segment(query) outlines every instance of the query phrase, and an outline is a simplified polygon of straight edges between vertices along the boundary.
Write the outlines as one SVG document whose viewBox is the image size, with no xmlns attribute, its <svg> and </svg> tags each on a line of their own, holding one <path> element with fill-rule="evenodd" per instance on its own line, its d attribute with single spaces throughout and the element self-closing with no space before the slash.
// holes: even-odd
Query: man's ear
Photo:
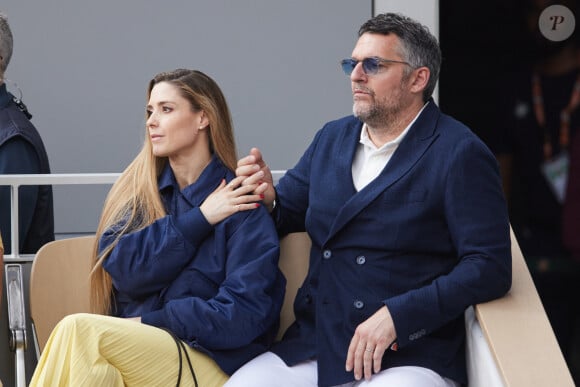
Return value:
<svg viewBox="0 0 580 387">
<path fill-rule="evenodd" d="M 430 76 L 430 70 L 426 67 L 420 67 L 415 69 L 412 74 L 410 78 L 411 82 L 410 87 L 411 85 L 411 91 L 415 93 L 422 93 L 427 86 Z"/>
</svg>

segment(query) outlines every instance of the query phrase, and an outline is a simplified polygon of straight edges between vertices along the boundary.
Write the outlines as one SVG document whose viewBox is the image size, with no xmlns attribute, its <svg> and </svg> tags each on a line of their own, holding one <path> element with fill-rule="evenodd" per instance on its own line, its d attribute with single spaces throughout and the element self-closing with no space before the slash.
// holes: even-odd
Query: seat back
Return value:
<svg viewBox="0 0 580 387">
<path fill-rule="evenodd" d="M 546 386 L 573 387 L 574 383 L 552 329 L 515 236 L 512 230 L 511 235 L 512 265 L 512 286 L 509 292 L 502 298 L 475 306 L 475 315 L 505 386 Z M 470 385 L 489 386 L 488 380 L 478 383 L 474 380 Z M 481 369 L 485 364 L 478 363 L 470 365 Z"/>
<path fill-rule="evenodd" d="M 574 383 L 570 374 L 534 285 L 515 235 L 511 231 L 512 261 L 513 278 L 511 290 L 502 298 L 470 308 L 466 312 L 466 328 L 468 332 L 468 346 L 472 353 L 467 353 L 468 371 L 470 378 L 470 386 L 479 387 L 498 386 L 502 385 L 508 387 L 546 386 L 573 387 Z M 297 290 L 304 280 L 308 267 L 311 242 L 306 233 L 287 234 L 281 241 L 280 267 L 287 279 L 286 295 L 281 315 L 281 321 L 278 340 L 294 320 L 293 303 Z M 480 339 L 472 340 L 479 335 Z"/>
<path fill-rule="evenodd" d="M 94 236 L 88 236 L 57 240 L 46 244 L 37 252 L 31 269 L 30 290 L 30 311 L 38 353 L 42 351 L 54 326 L 66 315 L 90 311 L 89 298 L 89 286 L 88 277 L 90 270 L 90 262 L 94 241 Z M 293 303 L 297 290 L 304 280 L 308 268 L 309 256 L 311 242 L 306 233 L 293 233 L 281 239 L 281 252 L 279 265 L 287 280 L 286 293 L 281 315 L 279 339 L 287 328 L 294 320 Z"/>
<path fill-rule="evenodd" d="M 541 385 L 574 386 L 572 379 L 545 313 L 516 239 L 512 232 L 512 255 L 513 277 L 511 290 L 502 298 L 475 306 L 476 327 L 484 333 L 480 344 L 491 354 L 489 363 L 468 364 L 468 367 L 474 367 L 480 375 L 485 375 L 487 367 L 500 375 L 505 386 L 532 386 Z M 89 311 L 89 275 L 94 236 L 58 240 L 47 244 L 37 252 L 32 268 L 30 284 L 30 310 L 35 333 L 38 352 L 42 350 L 54 326 L 65 316 L 73 313 Z M 287 280 L 286 293 L 282 310 L 278 340 L 295 319 L 293 311 L 293 302 L 298 289 L 304 280 L 308 269 L 311 241 L 306 233 L 292 233 L 280 240 L 280 268 Z M 474 386 L 488 386 L 489 377 L 470 382 Z M 472 325 L 467 325 L 467 329 L 472 329 Z"/>
<path fill-rule="evenodd" d="M 490 376 L 499 374 L 504 386 L 525 386 L 552 385 L 562 387 L 575 386 L 548 320 L 516 239 L 512 231 L 512 259 L 513 277 L 511 290 L 502 298 L 478 305 L 467 311 L 475 315 L 476 324 L 468 323 L 467 330 L 478 329 L 482 337 L 478 344 L 489 354 L 489 361 L 473 363 L 481 358 L 468 356 L 468 369 L 471 377 L 470 386 L 489 386 Z M 32 268 L 30 282 L 30 309 L 38 352 L 42 351 L 53 328 L 67 314 L 89 311 L 89 283 L 90 259 L 93 250 L 94 236 L 58 240 L 47 244 L 37 252 Z M 280 242 L 280 268 L 286 277 L 286 293 L 280 319 L 279 339 L 294 320 L 293 306 L 297 291 L 304 279 L 308 270 L 311 243 L 307 234 L 303 232 L 286 235 Z"/>
<path fill-rule="evenodd" d="M 1 235 L 0 233 L 0 300 L 2 299 L 3 283 L 3 277 L 4 259 L 3 261 L 4 248 Z"/>
<path fill-rule="evenodd" d="M 36 347 L 38 353 L 42 352 L 48 338 L 55 325 L 65 316 L 73 313 L 90 311 L 89 296 L 89 282 L 90 262 L 94 246 L 95 236 L 86 236 L 57 240 L 46 244 L 36 253 L 31 270 L 30 281 L 30 310 Z"/>
<path fill-rule="evenodd" d="M 4 263 L 3 259 L 4 249 L 1 234 L 0 237 L 0 300 L 2 300 L 3 282 L 3 273 Z M 1 379 L 0 381 L 0 387 L 3 385 Z M 1 307 L 0 310 L 2 310 Z"/>
<path fill-rule="evenodd" d="M 288 327 L 295 319 L 293 308 L 293 304 L 298 289 L 304 280 L 309 266 L 309 259 L 311 242 L 306 232 L 288 234 L 280 240 L 280 257 L 279 264 L 280 268 L 287 280 L 285 297 L 281 313 L 280 326 L 277 339 L 280 339 Z"/>
</svg>

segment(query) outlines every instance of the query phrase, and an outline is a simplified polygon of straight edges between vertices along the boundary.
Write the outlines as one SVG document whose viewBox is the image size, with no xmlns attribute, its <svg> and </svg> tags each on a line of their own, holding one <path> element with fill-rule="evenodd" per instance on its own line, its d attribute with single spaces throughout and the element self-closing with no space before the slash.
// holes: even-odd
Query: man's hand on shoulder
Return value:
<svg viewBox="0 0 580 387">
<path fill-rule="evenodd" d="M 263 202 L 270 213 L 273 209 L 273 204 L 276 198 L 276 195 L 273 184 L 273 178 L 270 169 L 263 159 L 260 150 L 257 148 L 252 148 L 250 154 L 240 159 L 238 162 L 236 170 L 236 176 L 245 176 L 245 178 L 241 185 L 256 185 L 256 187 L 252 193 L 256 195 L 263 195 Z"/>
</svg>

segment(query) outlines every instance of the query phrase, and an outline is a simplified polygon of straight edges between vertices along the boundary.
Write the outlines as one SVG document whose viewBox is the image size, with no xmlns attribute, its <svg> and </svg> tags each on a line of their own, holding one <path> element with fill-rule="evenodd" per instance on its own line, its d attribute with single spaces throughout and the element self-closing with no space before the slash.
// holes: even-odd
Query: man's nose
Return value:
<svg viewBox="0 0 580 387">
<path fill-rule="evenodd" d="M 361 61 L 356 64 L 351 73 L 350 77 L 351 81 L 355 82 L 359 82 L 365 80 L 366 80 L 366 74 L 364 71 L 362 61 Z"/>
</svg>

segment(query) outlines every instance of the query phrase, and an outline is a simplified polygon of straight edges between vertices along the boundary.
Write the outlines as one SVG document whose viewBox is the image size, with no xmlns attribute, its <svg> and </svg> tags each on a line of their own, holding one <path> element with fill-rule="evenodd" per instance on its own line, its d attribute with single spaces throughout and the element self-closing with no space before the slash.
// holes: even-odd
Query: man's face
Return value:
<svg viewBox="0 0 580 387">
<path fill-rule="evenodd" d="M 385 120 L 388 120 L 401 111 L 402 108 L 407 106 L 411 97 L 405 71 L 409 71 L 408 64 L 402 63 L 382 63 L 376 74 L 365 74 L 361 61 L 366 58 L 375 57 L 389 60 L 400 61 L 404 60 L 398 52 L 399 39 L 395 34 L 384 35 L 372 33 L 364 33 L 358 40 L 352 53 L 352 58 L 359 61 L 350 76 L 353 95 L 353 114 L 369 125 L 378 127 L 384 125 Z"/>
</svg>

